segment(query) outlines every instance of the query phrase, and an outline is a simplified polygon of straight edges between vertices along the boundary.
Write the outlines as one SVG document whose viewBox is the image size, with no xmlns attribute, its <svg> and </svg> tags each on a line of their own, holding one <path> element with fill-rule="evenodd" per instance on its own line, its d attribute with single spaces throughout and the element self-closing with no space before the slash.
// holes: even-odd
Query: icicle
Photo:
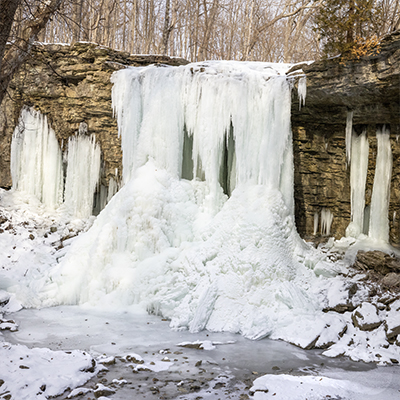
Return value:
<svg viewBox="0 0 400 400">
<path fill-rule="evenodd" d="M 389 130 L 385 126 L 381 129 L 378 129 L 376 133 L 377 141 L 377 151 L 375 175 L 374 179 L 370 213 L 369 236 L 374 239 L 387 242 L 389 241 L 389 233 L 388 212 L 390 193 L 390 188 L 392 169 L 392 155 Z"/>
<path fill-rule="evenodd" d="M 321 211 L 321 234 L 329 236 L 330 235 L 330 231 L 333 218 L 333 214 L 329 209 L 325 208 L 324 207 Z"/>
<path fill-rule="evenodd" d="M 369 146 L 366 131 L 365 129 L 359 137 L 353 130 L 352 138 L 351 153 L 350 180 L 351 194 L 351 221 L 346 230 L 346 236 L 351 236 L 356 238 L 363 232 L 364 220 L 365 196 L 365 188 L 368 169 L 368 162 Z"/>
<path fill-rule="evenodd" d="M 152 158 L 158 168 L 164 168 L 174 175 L 191 179 L 198 177 L 207 181 L 214 197 L 221 192 L 220 175 L 227 133 L 233 128 L 232 142 L 228 146 L 232 155 L 228 180 L 231 188 L 246 183 L 264 184 L 282 191 L 288 206 L 293 208 L 293 176 L 290 119 L 291 87 L 285 76 L 271 76 L 271 68 L 262 65 L 219 62 L 208 62 L 179 67 L 153 67 L 124 69 L 113 74 L 113 107 L 118 120 L 119 131 L 122 139 L 123 157 L 123 179 L 125 183 L 134 175 L 134 171 Z M 303 88 L 300 92 L 305 95 Z"/>
<path fill-rule="evenodd" d="M 76 135 L 69 138 L 68 146 L 67 169 L 65 189 L 65 204 L 69 212 L 74 216 L 80 218 L 86 218 L 92 214 L 93 206 L 93 198 L 97 184 L 99 180 L 100 170 L 100 147 L 96 144 L 94 136 Z"/>
<path fill-rule="evenodd" d="M 319 217 L 319 213 L 317 212 L 315 213 L 314 214 L 314 226 L 313 235 L 315 236 L 317 234 L 318 230 Z"/>
<path fill-rule="evenodd" d="M 346 154 L 347 164 L 349 165 L 351 161 L 351 150 L 352 138 L 352 134 L 353 128 L 352 130 L 353 111 L 348 111 L 347 114 L 346 125 L 345 138 L 346 150 Z"/>
<path fill-rule="evenodd" d="M 108 203 L 118 190 L 118 184 L 116 180 L 112 177 L 111 176 L 109 180 L 108 191 L 107 200 L 106 202 Z"/>
<path fill-rule="evenodd" d="M 60 148 L 54 132 L 47 122 L 47 117 L 32 108 L 24 107 L 21 112 L 19 123 L 14 132 L 11 147 L 11 172 L 14 190 L 23 191 L 33 195 L 49 208 L 53 209 L 60 205 L 62 201 L 63 180 L 62 171 L 62 158 Z"/>
<path fill-rule="evenodd" d="M 301 107 L 305 105 L 306 94 L 307 90 L 306 80 L 306 76 L 302 77 L 301 77 L 298 82 L 298 91 L 299 105 L 299 109 L 300 111 Z"/>
</svg>

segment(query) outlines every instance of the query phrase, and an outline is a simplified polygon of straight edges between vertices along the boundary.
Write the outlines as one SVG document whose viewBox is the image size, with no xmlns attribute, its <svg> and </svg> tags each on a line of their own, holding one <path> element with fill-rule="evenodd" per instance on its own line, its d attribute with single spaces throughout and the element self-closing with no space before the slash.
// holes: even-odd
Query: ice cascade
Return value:
<svg viewBox="0 0 400 400">
<path fill-rule="evenodd" d="M 365 206 L 365 191 L 368 168 L 369 146 L 366 129 L 359 136 L 352 128 L 352 133 L 351 140 L 346 144 L 347 153 L 351 153 L 350 175 L 351 195 L 351 221 L 346 230 L 346 236 L 351 236 L 357 238 L 362 234 L 368 235 L 371 239 L 387 243 L 389 240 L 389 222 L 388 215 L 392 166 L 392 156 L 390 140 L 390 130 L 384 126 L 376 130 L 377 146 L 377 154 L 374 181 L 372 190 L 371 203 L 369 206 Z"/>
<path fill-rule="evenodd" d="M 374 239 L 382 240 L 388 243 L 389 239 L 389 225 L 388 214 L 390 193 L 390 189 L 392 169 L 392 154 L 390 140 L 390 131 L 384 126 L 378 129 L 376 134 L 377 140 L 377 150 L 376 165 L 370 209 L 370 213 L 369 236 Z"/>
<path fill-rule="evenodd" d="M 62 157 L 60 148 L 53 129 L 48 124 L 47 117 L 31 108 L 25 107 L 21 110 L 21 115 L 17 126 L 14 131 L 11 147 L 11 173 L 14 190 L 22 191 L 34 196 L 48 207 L 54 209 L 62 203 L 63 199 L 63 178 Z"/>
<path fill-rule="evenodd" d="M 365 129 L 359 136 L 353 129 L 351 141 L 351 155 L 350 176 L 351 198 L 351 221 L 346 230 L 346 236 L 351 236 L 356 238 L 363 232 L 364 222 L 365 196 L 365 191 L 368 168 L 368 164 L 369 146 L 366 131 Z"/>
<path fill-rule="evenodd" d="M 65 204 L 69 212 L 73 215 L 79 218 L 87 218 L 92 214 L 93 204 L 93 198 L 99 178 L 100 170 L 100 158 L 101 154 L 100 149 L 93 136 L 79 134 L 70 137 L 68 142 L 67 165 L 67 170 L 65 186 Z"/>
<path fill-rule="evenodd" d="M 100 147 L 95 143 L 95 138 L 87 135 L 80 127 L 78 134 L 69 138 L 65 170 L 63 166 L 63 155 L 54 131 L 50 126 L 45 115 L 31 108 L 23 107 L 18 124 L 14 131 L 11 147 L 11 172 L 13 184 L 13 190 L 18 193 L 24 193 L 37 199 L 49 210 L 59 210 L 73 218 L 87 218 L 92 214 L 93 202 L 93 197 L 100 174 Z M 64 188 L 64 174 L 66 175 Z"/>
<path fill-rule="evenodd" d="M 113 104 L 123 148 L 123 185 L 97 217 L 91 229 L 76 240 L 58 266 L 51 273 L 41 295 L 42 305 L 87 303 L 111 308 L 137 305 L 171 320 L 171 327 L 177 329 L 226 331 L 239 332 L 250 338 L 269 336 L 289 340 L 295 328 L 312 326 L 322 330 L 326 323 L 319 295 L 310 290 L 313 281 L 321 278 L 311 269 L 314 264 L 312 249 L 301 240 L 296 231 L 293 213 L 293 166 L 290 118 L 292 79 L 284 75 L 289 66 L 263 63 L 206 62 L 179 67 L 153 66 L 142 68 L 127 68 L 113 74 Z"/>
</svg>

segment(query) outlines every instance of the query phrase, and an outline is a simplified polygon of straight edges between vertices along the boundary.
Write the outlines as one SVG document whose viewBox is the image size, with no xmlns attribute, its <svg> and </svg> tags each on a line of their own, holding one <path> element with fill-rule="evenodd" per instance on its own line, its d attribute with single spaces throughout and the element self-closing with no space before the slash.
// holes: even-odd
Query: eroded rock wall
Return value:
<svg viewBox="0 0 400 400">
<path fill-rule="evenodd" d="M 374 176 L 377 150 L 376 129 L 383 125 L 389 126 L 393 163 L 389 209 L 390 239 L 393 244 L 400 245 L 400 145 L 398 141 L 400 133 L 400 31 L 384 38 L 378 52 L 350 62 L 339 58 L 298 66 L 305 72 L 307 81 L 307 93 L 305 106 L 300 108 L 296 90 L 293 91 L 292 112 L 292 125 L 294 140 L 295 178 L 295 204 L 296 222 L 299 233 L 303 236 L 311 239 L 321 235 L 319 226 L 317 235 L 314 235 L 314 215 L 321 212 L 323 208 L 331 210 L 333 217 L 331 235 L 339 238 L 343 236 L 351 218 L 350 181 L 350 167 L 347 165 L 345 135 L 347 112 L 353 110 L 353 126 L 358 135 L 366 128 L 369 142 L 369 161 L 365 196 L 366 206 L 370 205 Z"/>
<path fill-rule="evenodd" d="M 48 120 L 55 131 L 62 149 L 66 147 L 69 137 L 77 132 L 80 128 L 95 136 L 101 147 L 102 155 L 102 170 L 101 185 L 107 186 L 110 177 L 121 176 L 122 155 L 116 120 L 113 116 L 111 102 L 111 87 L 110 76 L 115 71 L 127 65 L 142 66 L 156 63 L 174 65 L 187 64 L 184 59 L 161 56 L 134 56 L 90 43 L 77 43 L 73 45 L 35 45 L 32 56 L 15 77 L 10 85 L 9 93 L 0 109 L 0 187 L 10 188 L 12 184 L 10 172 L 10 146 L 13 131 L 16 125 L 23 105 L 32 106 L 48 116 Z"/>
</svg>

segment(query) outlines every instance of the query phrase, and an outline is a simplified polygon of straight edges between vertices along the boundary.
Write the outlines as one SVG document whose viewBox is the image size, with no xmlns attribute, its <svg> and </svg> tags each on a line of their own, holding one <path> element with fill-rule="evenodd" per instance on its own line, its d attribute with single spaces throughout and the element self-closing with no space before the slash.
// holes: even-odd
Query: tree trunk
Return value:
<svg viewBox="0 0 400 400">
<path fill-rule="evenodd" d="M 7 41 L 9 37 L 14 18 L 16 11 L 22 0 L 0 0 L 0 70 L 1 72 L 2 62 L 3 58 Z"/>
<path fill-rule="evenodd" d="M 21 64 L 25 62 L 29 56 L 34 42 L 37 38 L 39 33 L 45 26 L 54 13 L 58 10 L 63 0 L 49 0 L 40 4 L 34 13 L 33 18 L 24 22 L 21 37 L 16 38 L 14 45 L 7 51 L 2 59 L 2 62 L 0 70 L 0 104 L 1 104 L 7 90 L 9 82 L 10 82 L 14 74 L 19 68 Z M 5 3 L 10 2 L 10 0 L 5 0 Z"/>
</svg>

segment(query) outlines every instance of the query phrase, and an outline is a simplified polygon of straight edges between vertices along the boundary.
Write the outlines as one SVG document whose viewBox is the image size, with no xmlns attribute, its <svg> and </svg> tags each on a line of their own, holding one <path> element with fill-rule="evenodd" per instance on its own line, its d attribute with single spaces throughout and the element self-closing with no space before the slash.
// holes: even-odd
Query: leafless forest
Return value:
<svg viewBox="0 0 400 400">
<path fill-rule="evenodd" d="M 78 41 L 88 41 L 137 54 L 163 54 L 182 57 L 191 61 L 214 59 L 254 60 L 280 62 L 296 62 L 320 57 L 323 44 L 315 28 L 314 17 L 320 7 L 324 7 L 324 0 L 124 0 L 75 0 L 63 2 L 60 9 L 47 24 L 46 28 L 39 34 L 39 40 L 45 42 L 72 43 Z M 381 19 L 370 22 L 378 38 L 394 29 L 400 10 L 399 0 L 375 0 L 381 10 Z M 19 31 L 37 3 L 45 0 L 23 0 L 16 15 L 12 35 L 18 37 Z"/>
</svg>

